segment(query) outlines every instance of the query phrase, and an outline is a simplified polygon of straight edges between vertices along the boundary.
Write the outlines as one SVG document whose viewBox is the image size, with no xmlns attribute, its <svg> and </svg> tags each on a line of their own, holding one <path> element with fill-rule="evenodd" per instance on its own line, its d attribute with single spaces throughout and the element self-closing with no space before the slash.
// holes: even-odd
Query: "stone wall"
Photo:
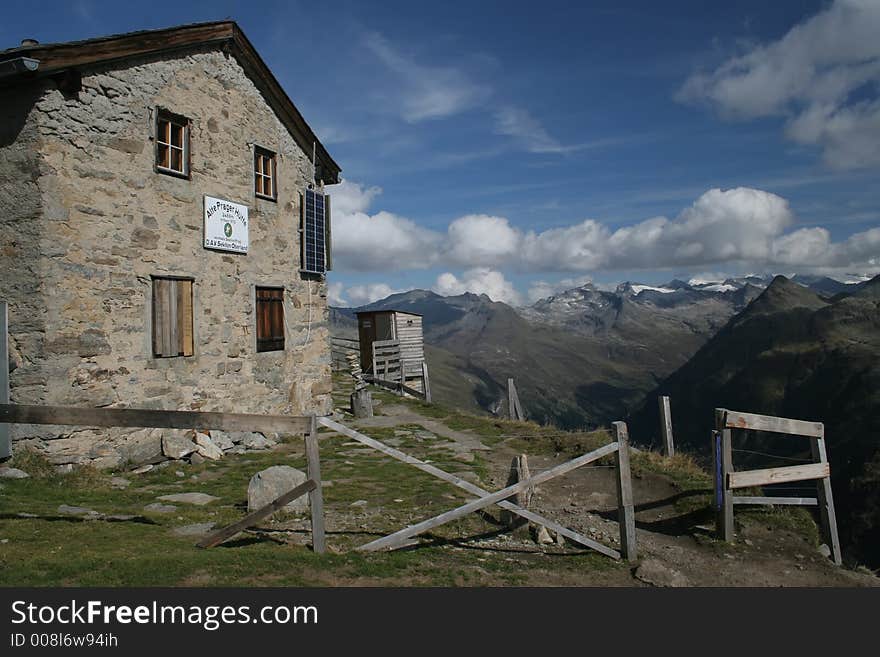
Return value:
<svg viewBox="0 0 880 657">
<path fill-rule="evenodd" d="M 48 80 L 4 95 L 14 101 L 0 108 L 0 205 L 4 210 L 0 224 L 0 297 L 9 300 L 12 362 L 11 395 L 14 403 L 155 408 L 278 414 L 327 413 L 330 409 L 330 360 L 325 282 L 299 275 L 299 195 L 311 179 L 311 164 L 235 59 L 218 51 L 194 51 L 169 60 L 132 62 L 83 72 L 81 92 L 67 97 Z M 14 438 L 39 445 L 59 464 L 97 459 L 101 465 L 150 460 L 161 432 L 33 427 L 15 427 Z M 194 357 L 153 358 L 151 346 L 151 278 L 155 275 L 194 277 Z M 249 253 L 242 256 L 203 249 L 203 196 L 207 194 L 249 206 Z M 191 118 L 191 181 L 154 172 L 153 134 L 157 106 Z M 254 294 L 255 285 L 285 287 L 285 351 L 256 353 Z M 257 199 L 253 191 L 253 143 L 277 152 L 278 202 Z"/>
</svg>

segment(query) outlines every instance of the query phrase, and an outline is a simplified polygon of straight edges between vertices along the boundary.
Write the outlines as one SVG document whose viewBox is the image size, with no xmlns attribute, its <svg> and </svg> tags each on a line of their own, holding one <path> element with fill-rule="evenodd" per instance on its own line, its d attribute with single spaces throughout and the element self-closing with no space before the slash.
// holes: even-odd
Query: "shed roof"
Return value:
<svg viewBox="0 0 880 657">
<path fill-rule="evenodd" d="M 71 69 L 126 60 L 130 58 L 161 55 L 199 46 L 212 46 L 234 55 L 248 75 L 254 82 L 301 148 L 310 155 L 314 143 L 317 162 L 323 174 L 324 183 L 333 184 L 338 182 L 341 169 L 329 154 L 236 22 L 229 20 L 191 24 L 161 29 L 140 31 L 64 43 L 25 45 L 0 51 L 0 64 L 20 58 L 27 58 L 40 61 L 37 70 L 14 70 L 0 78 L 0 85 L 5 86 L 36 78 L 54 75 Z"/>
</svg>

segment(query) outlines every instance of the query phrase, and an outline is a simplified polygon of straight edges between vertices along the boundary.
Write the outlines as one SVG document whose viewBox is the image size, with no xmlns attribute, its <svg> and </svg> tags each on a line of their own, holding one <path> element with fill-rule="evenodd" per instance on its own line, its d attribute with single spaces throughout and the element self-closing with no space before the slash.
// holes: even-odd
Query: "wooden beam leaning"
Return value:
<svg viewBox="0 0 880 657">
<path fill-rule="evenodd" d="M 830 476 L 830 469 L 828 463 L 812 463 L 810 464 L 728 473 L 727 489 L 736 489 L 807 480 L 826 478 Z"/>
<path fill-rule="evenodd" d="M 790 497 L 772 496 L 732 496 L 731 498 L 733 505 L 789 505 L 812 506 L 817 506 L 818 502 L 817 498 Z"/>
<path fill-rule="evenodd" d="M 383 453 L 395 459 L 413 466 L 426 473 L 448 482 L 472 494 L 482 497 L 489 495 L 489 492 L 467 481 L 413 457 L 387 445 L 327 418 L 319 418 L 318 422 L 324 426 Z M 504 500 L 498 503 L 498 506 L 531 521 L 544 526 L 549 530 L 555 531 L 571 540 L 615 559 L 620 559 L 620 553 L 540 515 Z"/>
<path fill-rule="evenodd" d="M 239 521 L 221 529 L 200 541 L 197 546 L 203 548 L 211 548 L 252 526 L 273 514 L 294 500 L 315 489 L 316 485 L 314 480 L 309 479 L 302 484 L 282 495 L 263 507 L 249 514 Z"/>
<path fill-rule="evenodd" d="M 829 471 L 829 475 L 819 481 L 817 495 L 821 522 L 824 536 L 831 551 L 831 557 L 836 565 L 842 565 L 842 555 L 839 540 Z M 813 457 L 819 464 L 828 466 L 826 447 L 823 430 L 823 436 L 811 440 L 811 449 Z"/>
<path fill-rule="evenodd" d="M 659 405 L 661 430 L 665 452 L 666 456 L 674 456 L 674 444 L 670 403 L 670 398 L 667 396 L 660 396 L 658 399 Z"/>
<path fill-rule="evenodd" d="M 210 412 L 136 409 L 126 408 L 94 408 L 0 404 L 0 423 L 113 427 L 197 429 L 214 429 L 228 431 L 276 432 L 303 433 L 309 430 L 310 420 L 304 416 L 275 416 Z"/>
<path fill-rule="evenodd" d="M 8 350 L 8 306 L 6 301 L 0 300 L 0 404 L 9 404 L 9 373 Z M 12 451 L 10 428 L 7 423 L 0 422 L 0 461 L 11 457 Z"/>
<path fill-rule="evenodd" d="M 319 449 L 317 439 L 317 418 L 313 414 L 310 418 L 310 428 L 305 437 L 305 444 L 307 460 L 307 475 L 317 486 L 309 493 L 310 497 L 312 536 L 313 551 L 322 555 L 326 550 L 323 508 L 322 480 L 321 479 Z"/>
<path fill-rule="evenodd" d="M 613 429 L 618 448 L 615 454 L 617 469 L 618 517 L 621 550 L 624 558 L 631 562 L 637 559 L 636 532 L 630 466 L 628 430 L 626 423 L 621 421 L 613 422 Z"/>
<path fill-rule="evenodd" d="M 615 442 L 547 470 L 515 484 L 449 511 L 406 528 L 357 548 L 362 551 L 376 551 L 382 549 L 394 549 L 414 536 L 462 517 L 491 505 L 495 504 L 521 491 L 559 476 L 615 452 L 618 446 Z"/>
<path fill-rule="evenodd" d="M 715 409 L 724 411 L 724 426 L 716 428 L 747 429 L 820 438 L 824 437 L 824 427 L 822 423 L 748 413 L 723 409 Z"/>
<path fill-rule="evenodd" d="M 423 388 L 424 398 L 427 403 L 432 403 L 432 399 L 429 374 L 427 362 L 423 361 L 421 366 L 422 368 Z"/>
</svg>

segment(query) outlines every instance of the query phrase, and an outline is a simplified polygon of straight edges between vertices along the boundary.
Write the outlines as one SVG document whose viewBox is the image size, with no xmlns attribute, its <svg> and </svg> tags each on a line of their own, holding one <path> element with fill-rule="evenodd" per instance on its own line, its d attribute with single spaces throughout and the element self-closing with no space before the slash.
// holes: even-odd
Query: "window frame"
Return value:
<svg viewBox="0 0 880 657">
<path fill-rule="evenodd" d="M 284 309 L 284 299 L 285 287 L 277 285 L 254 285 L 254 300 L 255 344 L 257 353 L 285 352 L 287 347 L 286 334 L 286 321 Z M 270 310 L 275 303 L 280 303 L 280 335 L 261 336 L 261 307 L 266 303 L 268 315 L 268 326 L 270 333 L 272 329 L 272 321 L 273 315 Z M 270 292 L 280 293 L 280 298 L 260 297 L 260 292 Z"/>
<path fill-rule="evenodd" d="M 155 143 L 154 162 L 155 172 L 184 179 L 191 180 L 191 142 L 192 122 L 189 118 L 172 112 L 159 106 L 156 112 L 156 118 L 154 128 L 154 139 Z M 171 149 L 181 149 L 181 164 L 184 171 L 180 171 L 160 163 L 160 152 L 163 145 L 169 149 L 168 161 L 171 165 Z M 165 121 L 171 126 L 177 126 L 183 130 L 182 146 L 178 147 L 173 144 L 169 129 L 168 141 L 164 141 L 164 136 L 160 125 Z"/>
<path fill-rule="evenodd" d="M 267 148 L 261 146 L 255 145 L 253 153 L 253 183 L 254 194 L 256 198 L 277 202 L 278 194 L 277 153 Z M 262 181 L 264 190 L 266 180 L 270 182 L 272 194 L 268 195 L 258 190 L 258 182 Z M 258 170 L 258 161 L 261 164 L 260 169 L 264 167 L 267 161 L 270 165 L 271 172 L 267 175 L 265 171 Z"/>
</svg>

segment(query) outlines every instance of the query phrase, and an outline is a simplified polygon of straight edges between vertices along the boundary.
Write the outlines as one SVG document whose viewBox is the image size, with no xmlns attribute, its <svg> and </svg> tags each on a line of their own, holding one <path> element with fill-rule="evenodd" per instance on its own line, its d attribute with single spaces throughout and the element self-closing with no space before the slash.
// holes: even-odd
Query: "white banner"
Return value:
<svg viewBox="0 0 880 657">
<path fill-rule="evenodd" d="M 243 205 L 205 195 L 204 200 L 204 247 L 210 249 L 240 253 L 246 254 L 248 249 L 248 207 Z"/>
</svg>

